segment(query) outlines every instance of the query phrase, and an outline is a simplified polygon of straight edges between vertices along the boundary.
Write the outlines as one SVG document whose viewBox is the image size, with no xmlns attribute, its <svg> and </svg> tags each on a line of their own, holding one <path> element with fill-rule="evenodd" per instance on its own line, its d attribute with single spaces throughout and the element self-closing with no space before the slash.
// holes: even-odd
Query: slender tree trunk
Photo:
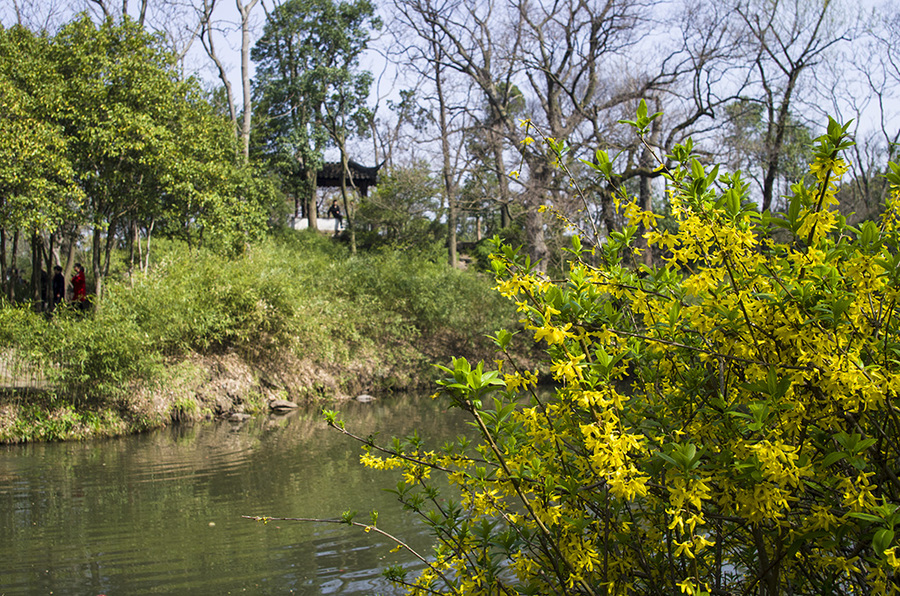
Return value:
<svg viewBox="0 0 900 596">
<path fill-rule="evenodd" d="M 308 168 L 306 171 L 307 187 L 306 191 L 305 204 L 306 215 L 309 229 L 314 231 L 318 231 L 317 196 L 317 169 Z"/>
<path fill-rule="evenodd" d="M 102 267 L 102 230 L 99 225 L 93 228 L 91 261 L 92 273 L 94 280 L 94 293 L 98 301 L 103 290 Z"/>
<path fill-rule="evenodd" d="M 52 232 L 48 235 L 48 239 L 46 249 L 43 254 L 44 258 L 44 267 L 47 274 L 47 279 L 46 296 L 51 296 L 50 280 L 52 279 L 52 275 L 54 263 L 54 252 L 56 249 L 56 234 Z"/>
<path fill-rule="evenodd" d="M 492 147 L 494 162 L 494 168 L 498 178 L 500 211 L 501 219 L 501 228 L 507 228 L 511 224 L 509 210 L 510 198 L 509 183 L 503 157 L 502 136 L 496 130 L 492 129 L 488 131 Z"/>
<path fill-rule="evenodd" d="M 146 15 L 149 0 L 141 0 L 141 7 L 138 22 L 142 29 L 145 25 Z"/>
<path fill-rule="evenodd" d="M 0 226 L 0 294 L 6 297 L 7 291 L 7 275 L 8 269 L 7 265 L 6 242 L 6 230 Z"/>
<path fill-rule="evenodd" d="M 500 210 L 501 222 L 501 228 L 508 228 L 511 224 L 511 216 L 510 212 L 509 203 L 501 204 Z"/>
<path fill-rule="evenodd" d="M 648 212 L 652 212 L 652 179 L 651 172 L 654 167 L 654 157 L 652 151 L 647 145 L 642 145 L 639 160 L 639 167 L 641 171 L 639 179 L 639 196 L 641 209 Z M 651 250 L 644 237 L 647 230 L 640 224 L 636 244 L 642 251 L 642 262 L 647 265 L 652 265 L 653 259 Z M 660 124 L 661 118 L 656 118 L 651 126 L 651 134 L 647 144 L 651 147 L 657 147 L 659 142 Z M 655 111 L 660 111 L 659 101 L 656 100 Z"/>
<path fill-rule="evenodd" d="M 780 587 L 780 573 L 781 561 L 780 545 L 776 545 L 775 551 L 770 559 L 765 540 L 766 532 L 756 523 L 753 527 L 752 531 L 755 544 L 759 559 L 758 583 L 761 596 L 778 596 L 781 594 Z"/>
<path fill-rule="evenodd" d="M 17 258 L 19 234 L 19 230 L 15 229 L 13 235 L 12 244 L 11 248 L 9 269 L 14 271 L 16 275 L 10 275 L 8 283 L 8 296 L 10 302 L 14 302 L 16 298 L 16 288 L 20 276 L 19 276 L 17 264 Z"/>
<path fill-rule="evenodd" d="M 66 260 L 64 266 L 64 276 L 66 280 L 70 280 L 74 266 L 77 241 L 80 229 L 76 225 L 71 232 L 67 236 Z"/>
<path fill-rule="evenodd" d="M 770 121 L 767 133 L 767 161 L 763 187 L 763 194 L 762 211 L 771 209 L 774 197 L 775 181 L 779 169 L 780 161 L 789 114 L 790 103 L 797 79 L 800 73 L 800 68 L 791 72 L 786 90 L 781 102 L 775 122 Z"/>
<path fill-rule="evenodd" d="M 155 219 L 151 219 L 151 221 L 147 231 L 147 235 L 146 254 L 145 260 L 142 264 L 142 270 L 146 273 L 149 269 L 151 250 L 151 245 L 152 233 L 154 229 L 155 225 Z"/>
<path fill-rule="evenodd" d="M 43 306 L 42 293 L 44 284 L 42 282 L 42 258 L 43 238 L 38 232 L 32 233 L 31 244 L 31 263 L 32 267 L 31 278 L 31 294 L 33 309 L 37 312 L 41 312 L 44 310 Z"/>
<path fill-rule="evenodd" d="M 349 233 L 351 254 L 356 254 L 357 250 L 354 221 L 351 212 L 347 189 L 347 180 L 350 176 L 348 158 L 343 140 L 340 141 L 340 151 L 342 166 L 341 187 L 341 191 L 345 212 L 345 217 L 347 221 L 347 229 Z"/>
<path fill-rule="evenodd" d="M 442 67 L 440 61 L 436 59 L 434 63 L 436 89 L 439 106 L 439 121 L 441 133 L 441 141 L 443 165 L 442 172 L 447 200 L 447 225 L 448 229 L 447 236 L 448 261 L 449 265 L 454 268 L 458 266 L 457 241 L 457 217 L 458 207 L 456 197 L 456 187 L 451 165 L 448 113 L 448 109 L 443 92 L 442 78 Z M 436 57 L 442 56 L 440 48 L 435 43 L 434 48 Z"/>
<path fill-rule="evenodd" d="M 108 276 L 110 268 L 112 248 L 115 242 L 116 227 L 118 222 L 115 219 L 111 220 L 107 231 L 104 249 L 103 276 L 104 278 Z M 99 301 L 100 296 L 98 292 L 97 297 Z"/>
<path fill-rule="evenodd" d="M 134 265 L 136 254 L 140 249 L 139 242 L 138 225 L 136 220 L 132 220 L 129 229 L 128 237 L 129 267 L 128 272 L 130 278 L 134 269 Z"/>
<path fill-rule="evenodd" d="M 250 13 L 259 0 L 252 0 L 245 6 L 241 0 L 236 0 L 236 5 L 241 15 L 241 30 L 242 34 L 241 53 L 241 63 L 243 106 L 243 116 L 241 130 L 242 149 L 245 164 L 249 162 L 249 151 L 252 107 L 251 102 L 250 67 Z"/>
<path fill-rule="evenodd" d="M 215 49 L 211 29 L 212 13 L 215 8 L 215 0 L 204 0 L 203 5 L 203 13 L 201 17 L 201 29 L 200 40 L 207 54 L 213 61 L 217 69 L 219 78 L 222 83 L 226 93 L 226 99 L 228 106 L 230 118 L 237 133 L 237 118 L 231 82 L 228 78 L 225 67 L 219 58 Z"/>
</svg>

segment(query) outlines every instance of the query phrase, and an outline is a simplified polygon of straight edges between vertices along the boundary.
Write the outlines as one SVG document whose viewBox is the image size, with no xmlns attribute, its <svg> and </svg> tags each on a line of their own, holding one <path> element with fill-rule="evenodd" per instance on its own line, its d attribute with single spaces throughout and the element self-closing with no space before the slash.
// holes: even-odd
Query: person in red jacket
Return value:
<svg viewBox="0 0 900 596">
<path fill-rule="evenodd" d="M 74 274 L 71 280 L 73 291 L 73 302 L 76 306 L 78 308 L 82 310 L 86 309 L 88 303 L 87 302 L 86 279 L 84 269 L 80 263 L 76 263 L 74 266 Z"/>
</svg>

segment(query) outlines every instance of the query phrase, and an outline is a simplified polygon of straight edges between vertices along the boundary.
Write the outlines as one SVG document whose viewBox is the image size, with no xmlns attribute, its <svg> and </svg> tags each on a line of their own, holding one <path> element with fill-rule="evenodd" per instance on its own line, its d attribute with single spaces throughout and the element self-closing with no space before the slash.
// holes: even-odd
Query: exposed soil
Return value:
<svg viewBox="0 0 900 596">
<path fill-rule="evenodd" d="M 486 342 L 477 342 L 440 334 L 393 347 L 389 360 L 377 353 L 356 355 L 350 363 L 340 365 L 310 361 L 288 350 L 249 357 L 233 352 L 196 355 L 170 363 L 161 379 L 132 385 L 121 400 L 92 407 L 62 399 L 55 399 L 52 393 L 36 389 L 0 392 L 0 443 L 32 440 L 75 439 L 126 434 L 177 423 L 236 414 L 251 414 L 268 409 L 270 401 L 278 399 L 301 403 L 352 399 L 361 394 L 379 395 L 387 392 L 431 388 L 438 373 L 431 363 L 448 364 L 452 356 L 465 356 L 472 360 L 491 360 L 496 357 Z"/>
</svg>

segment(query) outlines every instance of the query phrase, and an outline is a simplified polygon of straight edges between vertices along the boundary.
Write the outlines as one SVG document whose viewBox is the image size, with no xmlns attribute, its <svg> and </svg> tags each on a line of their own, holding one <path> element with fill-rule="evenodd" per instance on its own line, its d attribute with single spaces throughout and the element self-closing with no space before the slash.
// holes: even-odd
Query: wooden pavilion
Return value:
<svg viewBox="0 0 900 596">
<path fill-rule="evenodd" d="M 366 197 L 369 186 L 377 186 L 378 180 L 378 172 L 383 165 L 383 163 L 373 167 L 364 166 L 350 159 L 348 163 L 350 173 L 349 177 L 344 178 L 348 188 L 356 186 L 361 196 Z M 341 162 L 326 162 L 317 175 L 317 186 L 321 188 L 339 188 L 344 175 Z"/>
<path fill-rule="evenodd" d="M 362 197 L 366 197 L 370 186 L 378 186 L 378 172 L 385 162 L 373 167 L 364 166 L 350 159 L 348 165 L 350 172 L 349 177 L 343 177 L 348 188 L 356 188 Z M 326 162 L 317 174 L 317 188 L 341 188 L 343 170 L 341 162 Z M 295 214 L 290 218 L 289 225 L 295 229 L 305 229 L 309 226 L 305 202 L 298 201 Z M 334 225 L 335 219 L 318 216 L 317 221 L 317 227 L 330 228 Z"/>
</svg>

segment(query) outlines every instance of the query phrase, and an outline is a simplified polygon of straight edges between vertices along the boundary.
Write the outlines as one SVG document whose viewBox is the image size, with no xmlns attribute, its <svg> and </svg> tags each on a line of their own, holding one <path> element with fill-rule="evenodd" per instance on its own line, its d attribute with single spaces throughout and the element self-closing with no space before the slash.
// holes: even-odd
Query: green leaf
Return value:
<svg viewBox="0 0 900 596">
<path fill-rule="evenodd" d="M 822 465 L 827 468 L 837 462 L 842 460 L 849 455 L 845 452 L 832 452 L 827 455 L 823 460 Z"/>
<path fill-rule="evenodd" d="M 895 532 L 889 529 L 884 528 L 877 531 L 874 536 L 872 542 L 874 550 L 879 556 L 883 556 L 885 550 L 889 548 L 894 538 Z"/>
</svg>

